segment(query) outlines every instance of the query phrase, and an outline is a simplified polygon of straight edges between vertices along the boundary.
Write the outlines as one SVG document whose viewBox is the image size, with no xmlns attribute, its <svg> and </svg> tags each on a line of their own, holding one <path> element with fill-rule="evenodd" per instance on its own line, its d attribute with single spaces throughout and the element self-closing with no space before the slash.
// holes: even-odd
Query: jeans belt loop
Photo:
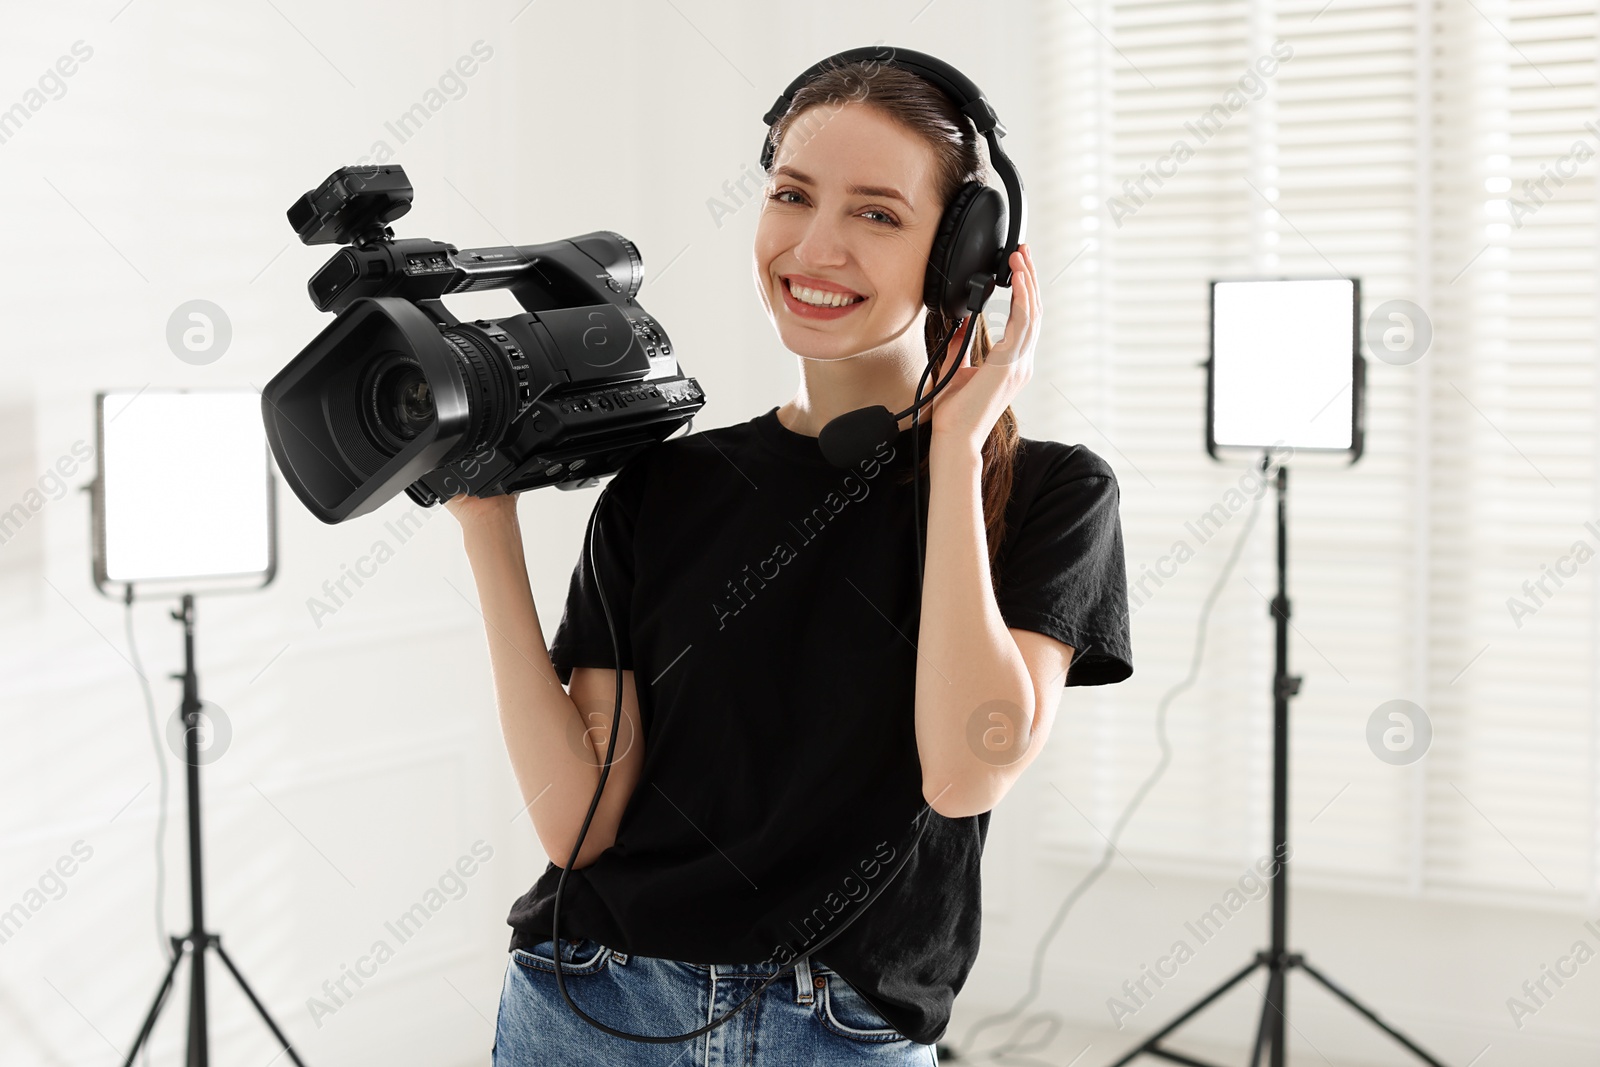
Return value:
<svg viewBox="0 0 1600 1067">
<path fill-rule="evenodd" d="M 797 988 L 797 1003 L 808 1006 L 814 1003 L 814 986 L 809 957 L 802 957 L 795 965 Z"/>
</svg>

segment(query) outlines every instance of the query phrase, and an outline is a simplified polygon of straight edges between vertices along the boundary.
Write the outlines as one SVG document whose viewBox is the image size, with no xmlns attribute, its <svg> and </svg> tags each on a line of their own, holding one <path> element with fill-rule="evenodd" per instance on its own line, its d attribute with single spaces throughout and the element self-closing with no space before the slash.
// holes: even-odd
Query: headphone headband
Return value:
<svg viewBox="0 0 1600 1067">
<path fill-rule="evenodd" d="M 849 49 L 826 58 L 814 64 L 791 82 L 763 120 L 770 126 L 787 110 L 795 93 L 807 83 L 826 69 L 855 62 L 875 62 L 904 69 L 933 83 L 955 102 L 958 107 L 974 119 L 981 135 L 999 123 L 995 115 L 985 100 L 983 104 L 984 120 L 967 111 L 969 104 L 984 100 L 981 90 L 961 72 L 936 57 L 915 51 L 875 45 Z"/>
<path fill-rule="evenodd" d="M 760 160 L 763 170 L 771 168 L 776 151 L 770 137 L 770 128 L 789 110 L 794 96 L 805 84 L 827 69 L 855 62 L 877 63 L 902 69 L 923 79 L 942 91 L 973 124 L 977 133 L 987 140 L 991 163 L 1006 191 L 1008 224 L 1006 236 L 996 274 L 996 285 L 1008 286 L 1010 281 L 1009 259 L 1024 237 L 1026 203 L 1019 174 L 999 142 L 1007 131 L 977 85 L 951 65 L 933 56 L 912 50 L 875 45 L 845 50 L 815 63 L 789 84 L 762 120 L 769 128 L 769 135 L 764 141 Z"/>
</svg>

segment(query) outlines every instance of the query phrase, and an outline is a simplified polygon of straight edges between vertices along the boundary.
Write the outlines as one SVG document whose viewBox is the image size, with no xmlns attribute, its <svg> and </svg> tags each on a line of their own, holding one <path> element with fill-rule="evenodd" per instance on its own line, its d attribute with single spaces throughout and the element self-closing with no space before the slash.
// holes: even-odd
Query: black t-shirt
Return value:
<svg viewBox="0 0 1600 1067">
<path fill-rule="evenodd" d="M 813 957 L 833 968 L 903 1034 L 925 1044 L 940 1039 L 979 948 L 981 855 L 990 813 L 949 820 L 926 808 L 913 717 L 920 594 L 917 580 L 910 428 L 853 470 L 832 467 L 815 439 L 783 427 L 774 408 L 754 419 L 669 440 L 634 457 L 614 476 L 598 506 L 595 554 L 625 669 L 635 670 L 646 760 L 611 847 L 567 877 L 561 914 L 563 939 L 589 938 L 628 953 L 700 963 L 791 962 L 830 933 L 883 884 L 908 849 L 919 821 L 927 823 L 913 856 L 880 897 Z M 1075 647 L 1066 686 L 1117 683 L 1132 673 L 1118 485 L 1110 465 L 1086 447 L 1022 438 L 1000 558 L 997 604 L 1007 625 L 1047 634 Z M 576 666 L 614 668 L 612 645 L 584 546 L 549 654 L 563 684 Z M 513 950 L 550 939 L 553 900 L 561 869 L 553 862 L 509 913 Z M 931 424 L 921 424 L 921 457 L 929 454 Z"/>
</svg>

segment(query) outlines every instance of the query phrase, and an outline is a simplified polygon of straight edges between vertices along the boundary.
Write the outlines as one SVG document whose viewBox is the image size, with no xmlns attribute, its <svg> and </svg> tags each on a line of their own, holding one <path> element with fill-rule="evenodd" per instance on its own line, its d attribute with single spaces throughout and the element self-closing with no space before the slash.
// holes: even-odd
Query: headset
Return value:
<svg viewBox="0 0 1600 1067">
<path fill-rule="evenodd" d="M 955 320 L 938 351 L 946 353 L 955 330 L 966 324 L 959 356 L 927 397 L 922 392 L 934 369 L 933 354 L 917 383 L 912 405 L 897 415 L 880 406 L 857 409 L 829 421 L 818 439 L 824 455 L 836 467 L 852 467 L 897 436 L 899 419 L 913 417 L 913 472 L 920 470 L 920 413 L 949 382 L 966 359 L 976 317 L 995 287 L 1011 285 L 1010 258 L 1024 237 L 1026 203 L 1019 174 L 999 143 L 1006 131 L 979 88 L 955 68 L 931 55 L 904 49 L 870 46 L 842 51 L 815 64 L 790 83 L 763 119 L 769 130 L 760 156 L 763 169 L 770 169 L 776 152 L 770 129 L 788 110 L 797 91 L 824 70 L 850 63 L 881 64 L 905 70 L 938 87 L 973 124 L 975 131 L 987 140 L 991 163 L 1006 191 L 1005 197 L 983 182 L 967 181 L 944 208 L 928 259 L 923 296 L 926 307 Z M 611 639 L 616 673 L 614 718 L 601 775 L 570 858 L 558 881 L 552 913 L 553 956 L 557 987 L 573 1012 L 599 1031 L 641 1043 L 664 1044 L 690 1040 L 719 1027 L 741 1011 L 773 981 L 790 973 L 789 967 L 778 969 L 722 1017 L 689 1033 L 670 1036 L 637 1035 L 611 1027 L 589 1016 L 573 1002 L 564 984 L 559 933 L 559 910 L 567 874 L 573 869 L 601 797 L 613 760 L 622 707 L 622 668 L 616 628 L 595 559 L 596 516 L 613 483 L 608 483 L 591 514 L 586 535 L 587 557 Z M 806 960 L 845 931 L 892 884 L 915 851 L 926 825 L 924 808 L 910 846 L 888 878 L 843 923 L 794 961 Z M 925 530 L 919 475 L 915 477 L 917 573 L 921 587 Z"/>
</svg>

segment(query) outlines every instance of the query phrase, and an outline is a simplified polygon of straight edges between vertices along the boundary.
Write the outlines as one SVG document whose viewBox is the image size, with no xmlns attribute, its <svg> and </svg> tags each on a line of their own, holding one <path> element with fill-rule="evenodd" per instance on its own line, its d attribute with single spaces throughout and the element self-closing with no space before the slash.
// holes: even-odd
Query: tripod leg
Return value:
<svg viewBox="0 0 1600 1067">
<path fill-rule="evenodd" d="M 291 1061 L 298 1067 L 305 1067 L 288 1040 L 271 1017 L 266 1008 L 257 997 L 222 946 L 218 935 L 211 935 L 210 942 L 216 949 L 218 954 L 274 1035 L 282 1045 Z"/>
<path fill-rule="evenodd" d="M 1445 1067 L 1442 1063 L 1385 1022 L 1375 1013 L 1367 1008 L 1307 962 L 1302 957 L 1294 961 L 1311 976 L 1411 1052 L 1432 1067 Z"/>
<path fill-rule="evenodd" d="M 1264 999 L 1256 1036 L 1249 1062 L 1250 1067 L 1260 1067 L 1261 1059 L 1268 1033 L 1271 1007 L 1269 1002 Z"/>
<path fill-rule="evenodd" d="M 1256 959 L 1191 1007 L 1122 1058 L 1114 1063 L 1110 1067 L 1122 1067 L 1143 1054 L 1165 1055 L 1164 1053 L 1151 1051 L 1161 1040 L 1249 975 L 1256 967 L 1261 966 L 1264 960 L 1259 954 Z"/>
<path fill-rule="evenodd" d="M 1268 962 L 1269 983 L 1262 1005 L 1262 1012 L 1250 1060 L 1251 1067 L 1260 1067 L 1263 1052 L 1278 1046 L 1274 1043 L 1280 1041 L 1281 1025 L 1276 1025 L 1282 1018 L 1281 1008 L 1283 973 Z"/>
<path fill-rule="evenodd" d="M 183 949 L 175 945 L 175 949 L 172 960 L 136 1039 L 124 1063 L 124 1067 L 131 1067 L 141 1048 L 148 1039 L 156 1020 L 173 983 L 175 972 L 183 957 Z"/>
<path fill-rule="evenodd" d="M 1273 973 L 1273 980 L 1269 983 L 1268 1000 L 1270 1015 L 1271 1067 L 1285 1067 L 1287 1060 L 1287 1016 L 1286 1012 L 1287 970 L 1280 956 L 1279 962 Z"/>
</svg>

